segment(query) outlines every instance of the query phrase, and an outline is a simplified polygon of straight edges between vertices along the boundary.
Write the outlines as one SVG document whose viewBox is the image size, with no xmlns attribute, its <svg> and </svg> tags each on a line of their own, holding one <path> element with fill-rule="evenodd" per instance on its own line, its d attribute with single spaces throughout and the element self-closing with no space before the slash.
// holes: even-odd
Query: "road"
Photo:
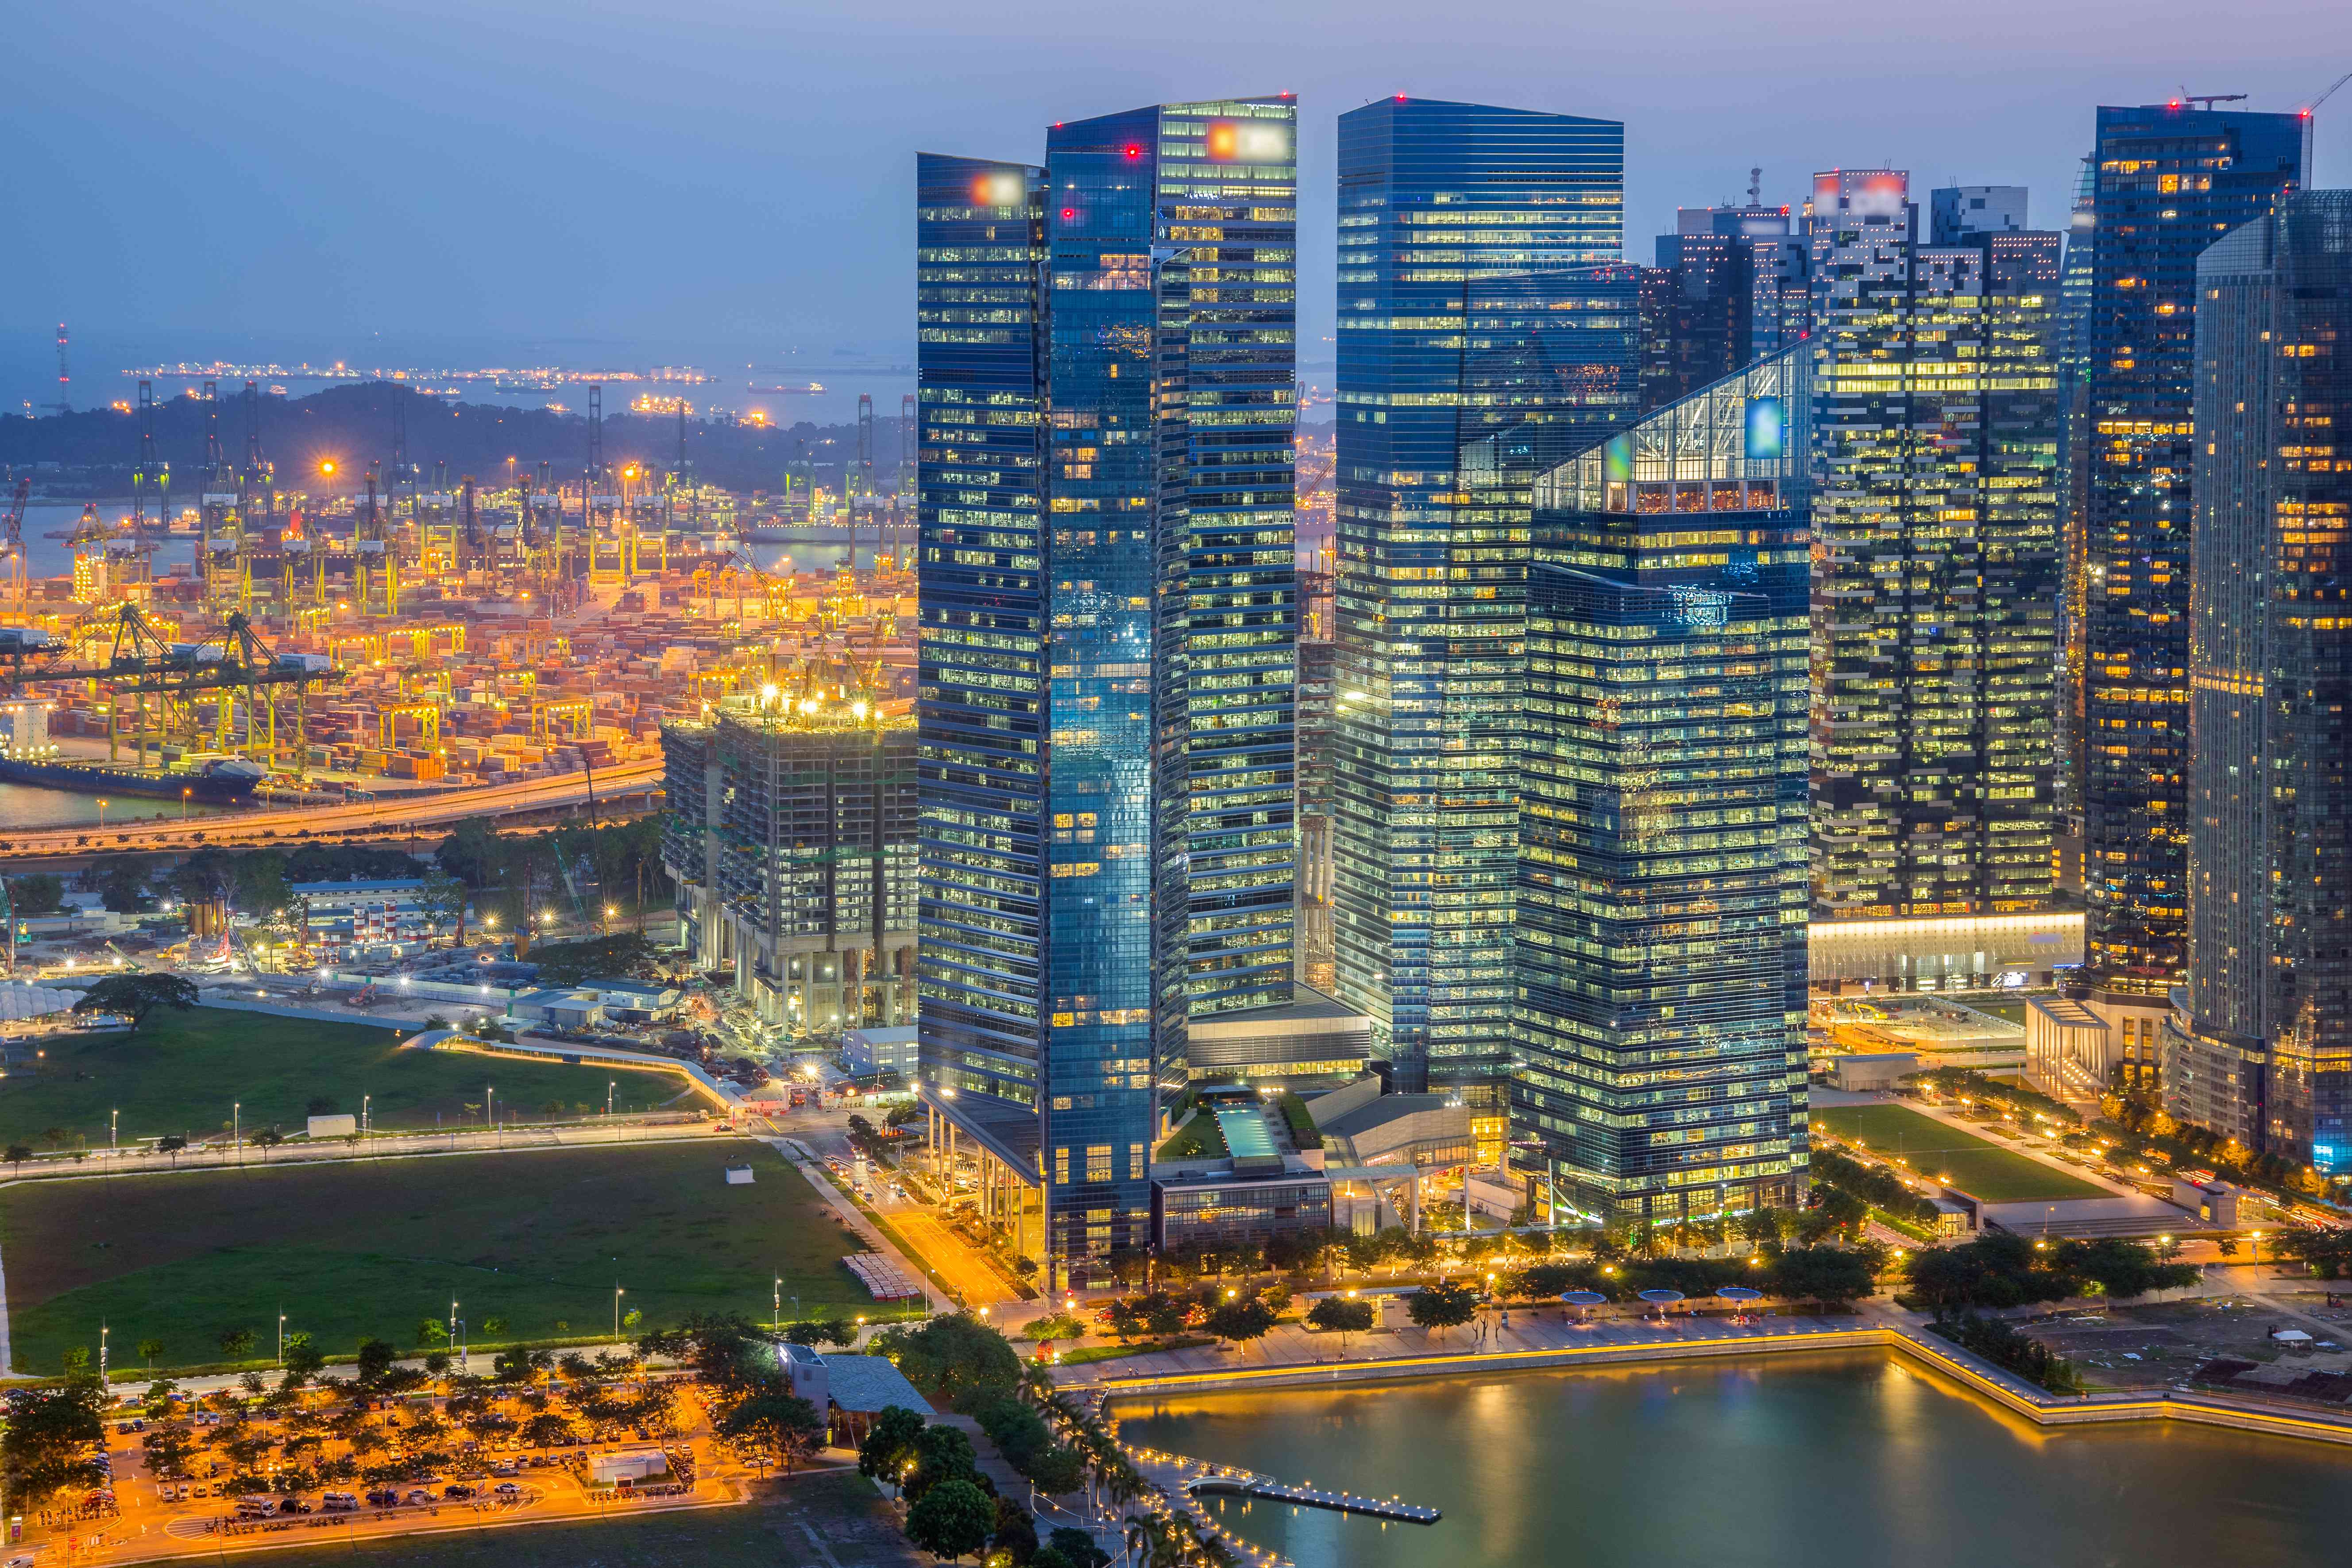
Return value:
<svg viewBox="0 0 2352 1568">
<path fill-rule="evenodd" d="M 585 802 L 591 790 L 585 772 L 465 790 L 330 806 L 255 810 L 194 819 L 157 818 L 100 829 L 87 825 L 7 834 L 0 858 L 65 856 L 102 847 L 110 852 L 167 849 L 268 842 L 286 838 L 388 831 L 447 823 L 469 816 L 496 816 L 558 808 Z M 593 788 L 600 800 L 637 794 L 660 781 L 664 763 L 656 760 L 620 764 L 595 772 Z"/>
</svg>

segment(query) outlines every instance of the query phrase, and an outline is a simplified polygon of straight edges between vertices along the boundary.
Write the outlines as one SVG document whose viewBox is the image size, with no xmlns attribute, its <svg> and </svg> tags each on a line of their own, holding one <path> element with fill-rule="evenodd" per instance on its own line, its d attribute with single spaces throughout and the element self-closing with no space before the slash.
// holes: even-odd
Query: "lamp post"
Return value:
<svg viewBox="0 0 2352 1568">
<path fill-rule="evenodd" d="M 288 1318 L 282 1308 L 278 1317 L 278 1362 L 282 1370 L 284 1363 L 285 1336 L 285 1327 Z"/>
<path fill-rule="evenodd" d="M 236 1158 L 237 1163 L 241 1165 L 241 1102 L 233 1102 L 233 1128 L 232 1145 Z"/>
<path fill-rule="evenodd" d="M 95 801 L 99 813 L 99 827 L 102 830 L 104 826 L 104 813 L 110 803 L 105 797 L 100 797 Z"/>
<path fill-rule="evenodd" d="M 184 822 L 187 820 L 192 795 L 192 788 L 184 787 L 182 792 L 183 797 L 183 815 Z"/>
<path fill-rule="evenodd" d="M 620 1340 L 620 1314 L 621 1300 L 625 1290 L 616 1283 L 614 1297 L 614 1336 L 616 1342 Z"/>
<path fill-rule="evenodd" d="M 370 1110 L 372 1096 L 363 1094 L 362 1100 L 362 1110 L 361 1121 L 361 1131 L 362 1138 L 366 1138 L 372 1131 Z"/>
<path fill-rule="evenodd" d="M 495 1086 L 486 1086 L 486 1112 L 492 1131 L 496 1133 L 497 1122 L 495 1112 Z"/>
</svg>

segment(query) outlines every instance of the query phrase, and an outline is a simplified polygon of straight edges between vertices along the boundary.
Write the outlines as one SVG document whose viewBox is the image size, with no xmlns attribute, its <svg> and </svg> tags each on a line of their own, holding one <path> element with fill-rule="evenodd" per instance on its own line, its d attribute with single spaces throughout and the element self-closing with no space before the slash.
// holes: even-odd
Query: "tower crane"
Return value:
<svg viewBox="0 0 2352 1568">
<path fill-rule="evenodd" d="M 5 518 L 5 539 L 0 539 L 0 557 L 5 557 L 5 567 L 9 579 L 10 596 L 19 616 L 26 609 L 28 591 L 25 551 L 22 540 L 22 522 L 28 499 L 30 477 L 21 477 L 16 483 Z"/>
</svg>

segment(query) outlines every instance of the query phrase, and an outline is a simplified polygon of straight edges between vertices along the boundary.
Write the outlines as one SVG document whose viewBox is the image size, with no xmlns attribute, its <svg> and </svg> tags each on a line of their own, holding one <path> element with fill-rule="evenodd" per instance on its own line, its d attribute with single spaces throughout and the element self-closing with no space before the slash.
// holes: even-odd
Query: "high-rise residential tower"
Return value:
<svg viewBox="0 0 2352 1568">
<path fill-rule="evenodd" d="M 2084 518 L 2084 880 L 2090 918 L 2087 964 L 2102 993 L 2141 995 L 2155 1009 L 2187 962 L 2189 564 L 2197 450 L 2191 421 L 2197 258 L 2224 234 L 2265 214 L 2283 192 L 2304 183 L 2302 117 L 2216 108 L 2193 100 L 2096 110 L 2094 265 L 2080 343 L 2087 363 Z"/>
<path fill-rule="evenodd" d="M 1517 1064 L 1508 1089 L 1513 1140 L 1538 1145 L 1558 1202 L 1604 1222 L 1672 1221 L 1796 1202 L 1808 1166 L 1805 1077 L 1808 554 L 1803 510 L 1810 352 L 1801 344 L 1665 408 L 1536 482 L 1519 857 Z"/>
<path fill-rule="evenodd" d="M 1896 170 L 1846 170 L 1818 176 L 1811 212 L 1816 281 L 1812 427 L 1813 899 L 1816 919 L 1895 921 L 2019 914 L 2050 908 L 2054 816 L 2052 709 L 2058 567 L 2057 380 L 2053 338 L 2060 247 L 2056 235 L 1982 231 L 1946 246 L 1922 245 L 1905 175 Z M 1984 938 L 1962 926 L 1930 932 L 1934 944 L 1979 952 Z M 1911 979 L 1918 969 L 1893 949 L 1889 980 Z"/>
<path fill-rule="evenodd" d="M 2228 1135 L 2242 1148 L 2333 1174 L 2352 1165 L 2352 465 L 2342 458 L 2352 422 L 2352 190 L 2287 194 L 2273 215 L 2233 229 L 2196 262 L 2194 517 L 2189 605 L 2189 978 L 2162 1037 L 2162 1091 L 2168 1114 Z"/>
<path fill-rule="evenodd" d="M 1341 999 L 1370 1015 L 1401 1088 L 1497 1080 L 1508 1060 L 1519 681 L 1523 675 L 1529 481 L 1534 472 L 1622 426 L 1634 414 L 1635 268 L 1613 265 L 1622 241 L 1623 130 L 1616 121 L 1401 97 L 1339 117 L 1337 454 L 1337 737 L 1333 751 L 1336 967 Z"/>
<path fill-rule="evenodd" d="M 925 155 L 918 171 L 922 842 L 922 1086 L 946 1136 L 983 1149 L 991 1212 L 1055 1278 L 1083 1278 L 1146 1246 L 1158 1079 L 1183 1074 L 1190 1018 L 1287 1005 L 1294 961 L 1292 432 L 1295 419 L 1295 105 L 1286 97 L 1162 106 L 1052 127 L 1044 168 Z"/>
</svg>

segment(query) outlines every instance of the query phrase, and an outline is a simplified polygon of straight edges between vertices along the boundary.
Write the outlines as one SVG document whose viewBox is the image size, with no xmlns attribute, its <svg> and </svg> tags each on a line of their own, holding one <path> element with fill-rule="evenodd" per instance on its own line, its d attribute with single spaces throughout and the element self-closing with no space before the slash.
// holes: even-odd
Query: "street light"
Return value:
<svg viewBox="0 0 2352 1568">
<path fill-rule="evenodd" d="M 104 812 L 110 803 L 105 797 L 100 797 L 95 801 L 99 813 L 99 826 L 102 830 L 104 826 Z"/>
<path fill-rule="evenodd" d="M 188 818 L 190 802 L 193 791 L 191 787 L 184 787 L 182 792 L 183 799 L 183 811 L 184 822 Z"/>
<path fill-rule="evenodd" d="M 614 1336 L 616 1342 L 620 1337 L 620 1304 L 625 1289 L 616 1284 L 614 1298 Z"/>
</svg>

